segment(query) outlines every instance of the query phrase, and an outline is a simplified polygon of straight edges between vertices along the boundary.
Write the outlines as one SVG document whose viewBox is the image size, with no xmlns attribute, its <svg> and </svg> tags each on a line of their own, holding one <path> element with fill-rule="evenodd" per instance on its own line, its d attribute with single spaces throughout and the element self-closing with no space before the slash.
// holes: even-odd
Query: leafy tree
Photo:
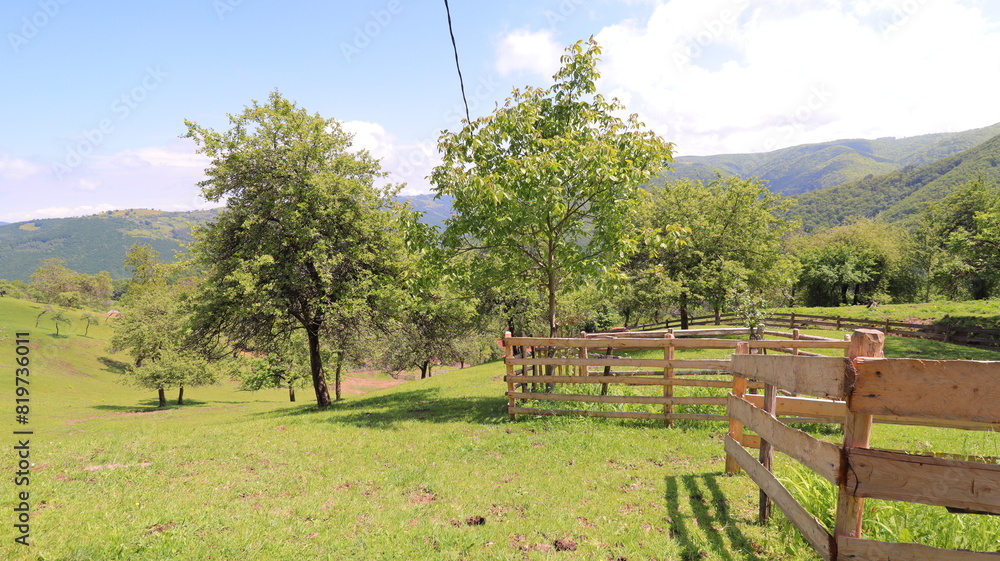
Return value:
<svg viewBox="0 0 1000 561">
<path fill-rule="evenodd" d="M 748 290 L 759 294 L 790 281 L 791 263 L 782 250 L 783 237 L 796 225 L 783 217 L 789 201 L 769 191 L 760 180 L 735 177 L 720 178 L 707 182 L 683 180 L 650 188 L 651 202 L 645 209 L 642 221 L 649 235 L 629 268 L 639 286 L 649 286 L 650 294 L 675 295 L 682 328 L 686 328 L 690 310 L 703 302 L 708 303 L 719 316 L 734 292 Z M 682 235 L 682 243 L 670 243 L 672 235 Z M 688 233 L 678 233 L 676 225 L 681 225 Z"/>
<path fill-rule="evenodd" d="M 1000 247 L 996 245 L 996 217 L 1000 204 L 1000 189 L 994 184 L 978 178 L 965 184 L 938 203 L 927 207 L 921 216 L 921 222 L 918 235 L 922 241 L 922 264 L 933 286 L 950 299 L 970 298 L 981 299 L 989 297 L 1000 284 L 998 273 Z"/>
<path fill-rule="evenodd" d="M 307 337 L 312 381 L 319 408 L 331 405 L 321 354 L 321 339 L 369 320 L 394 304 L 401 291 L 400 280 L 405 278 L 402 245 L 390 214 L 383 208 L 390 191 L 380 191 L 373 186 L 374 179 L 383 175 L 378 162 L 365 151 L 352 151 L 351 138 L 338 121 L 310 114 L 273 91 L 265 104 L 254 102 L 240 114 L 230 116 L 230 130 L 220 133 L 187 121 L 187 134 L 212 161 L 206 172 L 208 179 L 199 183 L 206 200 L 226 202 L 226 209 L 202 231 L 194 250 L 208 273 L 192 305 L 194 325 L 190 342 L 204 349 L 222 351 L 226 343 L 238 350 L 266 349 L 270 342 L 296 328 L 303 329 Z"/>
<path fill-rule="evenodd" d="M 215 382 L 216 369 L 203 357 L 182 345 L 189 318 L 181 302 L 195 289 L 190 283 L 167 284 L 166 278 L 178 265 L 166 265 L 156 262 L 156 256 L 145 251 L 142 246 L 133 246 L 126 260 L 130 268 L 146 267 L 149 274 L 132 283 L 122 300 L 122 316 L 113 323 L 114 333 L 108 347 L 109 352 L 127 352 L 134 361 L 126 372 L 129 382 L 140 387 L 157 390 L 160 408 L 166 406 L 166 388 L 178 386 L 178 405 L 183 404 L 184 386 L 198 386 Z"/>
<path fill-rule="evenodd" d="M 287 338 L 275 340 L 270 352 L 247 356 L 242 362 L 245 366 L 235 375 L 241 382 L 241 389 L 255 391 L 266 388 L 287 388 L 289 392 L 289 401 L 296 402 L 295 390 L 306 386 L 310 379 L 309 355 L 306 341 L 303 333 L 297 331 L 289 334 Z"/>
<path fill-rule="evenodd" d="M 100 317 L 92 312 L 86 312 L 81 315 L 80 321 L 85 322 L 85 331 L 84 336 L 86 337 L 89 332 L 89 327 L 93 324 L 100 324 Z"/>
<path fill-rule="evenodd" d="M 69 307 L 80 307 L 84 305 L 102 305 L 108 302 L 112 294 L 112 282 L 109 272 L 103 271 L 95 275 L 89 275 L 77 272 L 67 268 L 65 260 L 58 258 L 50 258 L 45 260 L 36 272 L 32 274 L 32 289 L 38 294 L 42 301 Z"/>
<path fill-rule="evenodd" d="M 608 271 L 624 260 L 634 247 L 634 217 L 640 187 L 671 161 L 671 145 L 644 128 L 635 114 L 625 119 L 618 117 L 622 104 L 596 93 L 597 65 L 600 48 L 592 39 L 569 47 L 551 87 L 514 89 L 504 106 L 454 132 L 445 132 L 438 143 L 443 162 L 431 174 L 437 197 L 453 196 L 453 216 L 447 220 L 444 241 L 448 247 L 483 254 L 473 262 L 473 279 L 478 286 L 510 287 L 509 279 L 526 279 L 544 294 L 549 335 L 556 334 L 558 298 L 588 276 Z"/>
<path fill-rule="evenodd" d="M 794 243 L 802 268 L 798 284 L 804 291 L 805 306 L 831 306 L 866 303 L 871 299 L 881 302 L 913 300 L 919 294 L 919 280 L 913 267 L 909 236 L 904 230 L 877 220 L 859 219 L 856 222 L 822 231 Z"/>
<path fill-rule="evenodd" d="M 60 336 L 60 325 L 64 325 L 67 326 L 72 325 L 72 319 L 67 315 L 65 311 L 61 310 L 57 310 L 52 314 L 50 318 L 53 322 L 55 327 L 56 332 L 56 336 Z"/>
</svg>

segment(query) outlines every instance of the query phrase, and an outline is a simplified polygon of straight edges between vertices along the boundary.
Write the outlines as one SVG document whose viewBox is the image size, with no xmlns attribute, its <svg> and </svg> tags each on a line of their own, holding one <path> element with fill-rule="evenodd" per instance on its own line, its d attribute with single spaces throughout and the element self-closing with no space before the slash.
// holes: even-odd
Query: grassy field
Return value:
<svg viewBox="0 0 1000 561">
<path fill-rule="evenodd" d="M 0 559 L 51 560 L 273 559 L 660 560 L 794 560 L 817 558 L 779 522 L 763 528 L 755 524 L 757 490 L 746 476 L 725 477 L 721 438 L 724 425 L 701 423 L 668 430 L 650 422 L 568 418 L 506 419 L 502 365 L 487 364 L 348 398 L 326 411 L 316 411 L 302 391 L 299 404 L 288 403 L 286 391 L 238 392 L 232 383 L 186 390 L 186 406 L 155 411 L 155 392 L 123 386 L 105 363 L 104 342 L 111 334 L 106 325 L 91 327 L 87 338 L 79 321 L 57 337 L 45 319 L 35 328 L 38 305 L 7 298 L 0 300 L 0 325 L 6 332 L 0 354 L 15 360 L 14 333 L 31 333 L 30 485 L 14 486 L 16 458 L 8 451 L 0 493 Z M 996 435 L 977 433 L 962 441 L 951 431 L 914 431 L 877 427 L 876 444 L 892 448 L 994 451 Z M 11 432 L 27 427 L 15 424 L 13 377 L 7 374 L 0 385 L 5 448 L 18 444 Z M 30 491 L 31 547 L 13 543 L 18 491 Z M 999 354 L 916 341 L 924 357 L 1000 358 Z M 886 353 L 901 352 L 891 338 Z"/>
</svg>

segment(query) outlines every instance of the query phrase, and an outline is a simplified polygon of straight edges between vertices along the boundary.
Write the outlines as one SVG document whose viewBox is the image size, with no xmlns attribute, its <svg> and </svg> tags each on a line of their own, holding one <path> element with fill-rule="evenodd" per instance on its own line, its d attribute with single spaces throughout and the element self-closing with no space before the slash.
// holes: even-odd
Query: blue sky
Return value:
<svg viewBox="0 0 1000 561">
<path fill-rule="evenodd" d="M 4 79 L 0 144 L 0 222 L 91 214 L 105 210 L 136 207 L 178 210 L 206 207 L 196 185 L 206 164 L 191 140 L 181 139 L 185 119 L 224 130 L 227 116 L 276 89 L 310 111 L 341 120 L 356 136 L 356 143 L 381 158 L 393 181 L 407 183 L 407 193 L 429 192 L 427 177 L 436 160 L 434 145 L 441 130 L 457 128 L 464 111 L 442 1 L 268 2 L 264 0 L 185 0 L 140 2 L 63 0 L 6 0 L 0 8 L 0 74 Z M 548 84 L 563 47 L 594 34 L 604 49 L 600 90 L 618 97 L 683 155 L 762 151 L 798 144 L 853 137 L 903 136 L 975 128 L 1000 122 L 1000 3 L 984 0 L 557 0 L 492 2 L 451 0 L 453 23 L 473 118 L 489 113 L 515 86 Z"/>
</svg>

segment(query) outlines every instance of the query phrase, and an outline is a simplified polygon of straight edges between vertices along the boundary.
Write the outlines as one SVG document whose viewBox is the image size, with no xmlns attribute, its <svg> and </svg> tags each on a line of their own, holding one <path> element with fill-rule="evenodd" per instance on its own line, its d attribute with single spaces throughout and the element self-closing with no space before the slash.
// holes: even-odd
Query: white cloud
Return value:
<svg viewBox="0 0 1000 561">
<path fill-rule="evenodd" d="M 101 182 L 92 181 L 85 179 L 81 179 L 79 182 L 79 186 L 81 190 L 91 191 L 96 190 L 100 183 Z"/>
<path fill-rule="evenodd" d="M 360 121 L 348 121 L 341 124 L 345 131 L 354 135 L 353 142 L 353 148 L 367 150 L 373 157 L 381 159 L 389 157 L 393 154 L 395 138 L 387 132 L 381 124 L 372 122 Z"/>
<path fill-rule="evenodd" d="M 0 154 L 0 178 L 11 180 L 20 180 L 25 179 L 42 171 L 42 167 L 25 159 L 15 158 L 5 154 Z"/>
<path fill-rule="evenodd" d="M 109 158 L 101 158 L 102 163 L 95 167 L 102 167 L 106 166 L 130 168 L 143 167 L 162 167 L 193 170 L 203 170 L 210 165 L 210 158 L 197 153 L 192 149 L 170 146 L 172 147 L 147 147 L 122 151 L 113 155 Z"/>
<path fill-rule="evenodd" d="M 547 78 L 551 77 L 560 68 L 559 60 L 564 49 L 554 38 L 552 32 L 547 30 L 533 31 L 526 29 L 522 29 L 511 32 L 502 38 L 496 48 L 497 52 L 495 67 L 500 76 L 506 77 L 523 72 L 534 74 Z"/>
<path fill-rule="evenodd" d="M 111 204 L 103 203 L 94 205 L 81 205 L 72 207 L 68 206 L 59 206 L 47 207 L 25 212 L 16 213 L 16 215 L 6 215 L 5 219 L 15 222 L 37 219 L 85 216 L 92 215 L 121 208 Z"/>
<path fill-rule="evenodd" d="M 859 0 L 847 2 L 781 0 L 764 4 L 742 0 L 676 0 L 658 4 L 648 22 L 627 21 L 604 28 L 596 37 L 604 48 L 601 89 L 618 96 L 659 134 L 676 143 L 681 154 L 761 151 L 784 146 L 849 137 L 904 136 L 985 126 L 1000 121 L 1000 107 L 992 100 L 1000 86 L 1000 30 L 970 2 L 958 0 Z"/>
</svg>

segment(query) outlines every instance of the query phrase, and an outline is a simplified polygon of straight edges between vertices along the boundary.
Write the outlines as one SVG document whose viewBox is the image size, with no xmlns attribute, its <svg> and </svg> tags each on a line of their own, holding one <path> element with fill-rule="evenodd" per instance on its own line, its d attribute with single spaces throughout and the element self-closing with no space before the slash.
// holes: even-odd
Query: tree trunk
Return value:
<svg viewBox="0 0 1000 561">
<path fill-rule="evenodd" d="M 548 275 L 548 281 L 547 285 L 548 293 L 548 311 L 549 333 L 549 337 L 555 337 L 557 328 L 556 313 L 556 307 L 557 303 L 556 294 L 556 285 L 555 272 L 550 268 Z"/>
<path fill-rule="evenodd" d="M 713 306 L 714 310 L 714 321 L 716 326 L 720 326 L 721 324 L 721 308 L 718 304 Z"/>
<path fill-rule="evenodd" d="M 309 351 L 310 367 L 312 379 L 318 407 L 322 409 L 331 406 L 331 401 L 329 393 L 329 389 L 326 382 L 320 350 L 319 329 L 319 325 L 313 325 L 306 329 Z"/>
<path fill-rule="evenodd" d="M 289 396 L 290 402 L 295 402 L 296 400 L 295 391 L 294 386 L 290 383 L 289 382 L 288 388 L 289 392 Z"/>
<path fill-rule="evenodd" d="M 336 401 L 340 401 L 342 393 L 342 378 L 341 374 L 342 370 L 343 355 L 343 351 L 339 351 L 338 354 L 335 376 L 335 397 Z"/>
<path fill-rule="evenodd" d="M 429 377 L 430 367 L 430 360 L 425 360 L 420 366 L 421 374 L 420 379 L 424 379 Z"/>
<path fill-rule="evenodd" d="M 849 285 L 845 283 L 841 285 L 841 303 L 846 304 L 844 305 L 848 304 L 848 300 L 847 296 Z"/>
<path fill-rule="evenodd" d="M 178 398 L 177 399 L 177 403 L 179 406 L 184 404 L 183 403 L 184 387 L 182 384 L 179 388 Z"/>
<path fill-rule="evenodd" d="M 679 327 L 683 330 L 689 329 L 689 320 L 687 307 L 688 301 L 688 296 L 685 292 L 681 292 L 679 299 L 679 307 L 681 326 Z"/>
<path fill-rule="evenodd" d="M 161 386 L 158 390 L 158 395 L 159 401 L 158 408 L 165 408 L 167 405 L 167 401 L 165 395 L 165 389 Z"/>
</svg>

